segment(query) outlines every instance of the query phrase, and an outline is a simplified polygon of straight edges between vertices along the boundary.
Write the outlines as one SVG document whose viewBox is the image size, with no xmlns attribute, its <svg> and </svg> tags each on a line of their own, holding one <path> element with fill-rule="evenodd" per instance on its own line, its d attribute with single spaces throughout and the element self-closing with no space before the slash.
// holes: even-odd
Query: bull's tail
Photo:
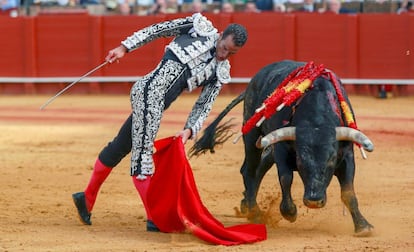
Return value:
<svg viewBox="0 0 414 252">
<path fill-rule="evenodd" d="M 232 118 L 230 119 L 222 125 L 218 126 L 222 119 L 239 103 L 244 100 L 245 96 L 245 92 L 243 92 L 230 103 L 217 117 L 214 121 L 205 128 L 202 135 L 194 144 L 191 148 L 189 152 L 190 157 L 194 156 L 198 156 L 205 153 L 208 149 L 211 153 L 215 153 L 214 146 L 220 145 L 227 141 L 231 137 L 235 134 L 230 129 L 236 125 L 230 122 L 234 119 Z"/>
</svg>

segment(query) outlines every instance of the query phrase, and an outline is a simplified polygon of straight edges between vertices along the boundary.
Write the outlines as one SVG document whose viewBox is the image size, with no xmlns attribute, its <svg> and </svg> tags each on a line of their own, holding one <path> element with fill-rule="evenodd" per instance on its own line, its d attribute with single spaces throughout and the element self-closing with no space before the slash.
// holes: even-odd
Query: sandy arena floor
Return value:
<svg viewBox="0 0 414 252">
<path fill-rule="evenodd" d="M 352 219 L 341 203 L 337 179 L 333 180 L 328 190 L 328 202 L 324 209 L 307 209 L 302 202 L 303 185 L 296 173 L 292 194 L 298 207 L 298 218 L 294 224 L 281 218 L 278 208 L 280 191 L 275 168 L 266 175 L 259 193 L 259 205 L 271 213 L 268 225 L 268 240 L 259 243 L 230 247 L 216 246 L 205 243 L 189 234 L 154 233 L 145 231 L 144 209 L 133 186 L 129 173 L 129 156 L 114 170 L 102 188 L 92 215 L 93 226 L 84 226 L 79 221 L 71 197 L 72 192 L 84 190 L 98 153 L 116 133 L 130 111 L 128 96 L 81 96 L 63 95 L 41 112 L 38 108 L 51 96 L 0 96 L 0 233 L 0 251 L 250 251 L 414 251 L 414 169 L 413 165 L 414 141 L 414 97 L 379 99 L 372 97 L 351 96 L 359 128 L 375 143 L 375 149 L 364 161 L 356 149 L 357 166 L 355 184 L 361 212 L 376 227 L 373 237 L 354 238 Z M 243 159 L 243 143 L 232 144 L 230 140 L 214 154 L 208 154 L 190 160 L 202 200 L 213 215 L 227 226 L 247 222 L 242 218 L 236 218 L 234 207 L 239 207 L 243 189 L 239 169 Z M 159 137 L 171 136 L 182 127 L 196 97 L 187 95 L 178 99 L 164 116 Z M 229 103 L 233 96 L 223 95 L 218 100 L 210 117 L 209 122 Z M 241 123 L 242 106 L 238 105 L 230 115 Z M 191 140 L 186 147 L 191 147 Z"/>
</svg>

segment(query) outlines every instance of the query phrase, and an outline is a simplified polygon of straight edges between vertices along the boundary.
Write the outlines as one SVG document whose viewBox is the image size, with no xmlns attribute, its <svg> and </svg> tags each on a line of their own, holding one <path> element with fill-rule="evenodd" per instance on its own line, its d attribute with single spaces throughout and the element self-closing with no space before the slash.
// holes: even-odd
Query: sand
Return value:
<svg viewBox="0 0 414 252">
<path fill-rule="evenodd" d="M 295 174 L 293 189 L 293 196 L 298 208 L 298 219 L 293 223 L 284 220 L 279 213 L 280 191 L 275 167 L 264 178 L 258 197 L 259 206 L 268 212 L 270 217 L 267 224 L 268 237 L 265 241 L 252 244 L 227 247 L 208 244 L 187 233 L 174 234 L 146 232 L 144 209 L 129 175 L 129 155 L 125 158 L 111 174 L 103 186 L 99 195 L 92 214 L 92 226 L 81 225 L 71 198 L 72 193 L 84 190 L 99 151 L 110 141 L 130 112 L 129 98 L 125 95 L 115 96 L 88 96 L 62 95 L 42 111 L 38 109 L 50 96 L 34 96 L 4 96 L 0 97 L 0 228 L 0 251 L 265 251 L 414 251 L 414 173 L 412 160 L 414 151 L 414 97 L 395 97 L 386 99 L 364 96 L 351 96 L 359 128 L 375 143 L 375 150 L 364 160 L 356 149 L 356 165 L 355 188 L 361 212 L 375 228 L 372 237 L 354 238 L 352 218 L 341 202 L 338 182 L 334 178 L 328 189 L 328 202 L 323 209 L 309 209 L 302 204 L 303 186 L 299 176 Z M 244 223 L 248 220 L 236 216 L 235 208 L 239 208 L 243 190 L 242 179 L 239 170 L 244 156 L 242 141 L 234 144 L 230 141 L 219 148 L 215 154 L 208 153 L 200 157 L 190 159 L 198 189 L 204 204 L 215 217 L 227 226 Z M 192 95 L 184 95 L 177 100 L 164 116 L 158 138 L 170 136 L 182 128 L 190 108 L 196 97 Z M 232 99 L 233 95 L 222 95 L 218 99 L 207 122 L 211 121 Z M 227 118 L 235 117 L 235 122 L 241 123 L 242 106 L 238 105 Z M 193 142 L 189 141 L 185 148 L 190 148 Z"/>
</svg>

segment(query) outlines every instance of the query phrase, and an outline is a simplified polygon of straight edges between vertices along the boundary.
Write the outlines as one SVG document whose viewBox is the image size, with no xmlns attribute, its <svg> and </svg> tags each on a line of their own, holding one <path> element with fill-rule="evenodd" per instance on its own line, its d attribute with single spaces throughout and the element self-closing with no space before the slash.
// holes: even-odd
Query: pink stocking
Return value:
<svg viewBox="0 0 414 252">
<path fill-rule="evenodd" d="M 89 212 L 91 212 L 95 203 L 97 195 L 99 191 L 101 186 L 108 176 L 112 170 L 112 168 L 110 167 L 105 166 L 98 158 L 95 163 L 93 171 L 89 182 L 84 192 L 85 193 L 86 203 Z"/>
<path fill-rule="evenodd" d="M 143 179 L 137 179 L 136 176 L 132 176 L 132 178 L 134 185 L 138 192 L 144 205 L 148 220 L 152 220 L 149 210 L 147 206 L 147 191 L 151 181 L 151 176 L 146 176 L 146 179 L 142 180 Z"/>
</svg>

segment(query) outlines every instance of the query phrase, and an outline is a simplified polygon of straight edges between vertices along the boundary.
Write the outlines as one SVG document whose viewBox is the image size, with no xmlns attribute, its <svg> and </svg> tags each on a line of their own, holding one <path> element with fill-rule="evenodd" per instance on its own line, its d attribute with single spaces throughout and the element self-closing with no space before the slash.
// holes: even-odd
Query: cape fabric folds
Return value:
<svg viewBox="0 0 414 252">
<path fill-rule="evenodd" d="M 207 208 L 202 204 L 193 176 L 192 170 L 186 156 L 184 146 L 180 137 L 170 137 L 159 140 L 155 142 L 156 153 L 154 155 L 155 172 L 151 181 L 147 194 L 148 206 L 153 221 L 158 228 L 163 232 L 184 232 L 186 229 L 199 238 L 210 243 L 220 245 L 234 245 L 261 241 L 266 239 L 266 227 L 262 224 L 244 224 L 226 227 L 211 215 Z"/>
</svg>

